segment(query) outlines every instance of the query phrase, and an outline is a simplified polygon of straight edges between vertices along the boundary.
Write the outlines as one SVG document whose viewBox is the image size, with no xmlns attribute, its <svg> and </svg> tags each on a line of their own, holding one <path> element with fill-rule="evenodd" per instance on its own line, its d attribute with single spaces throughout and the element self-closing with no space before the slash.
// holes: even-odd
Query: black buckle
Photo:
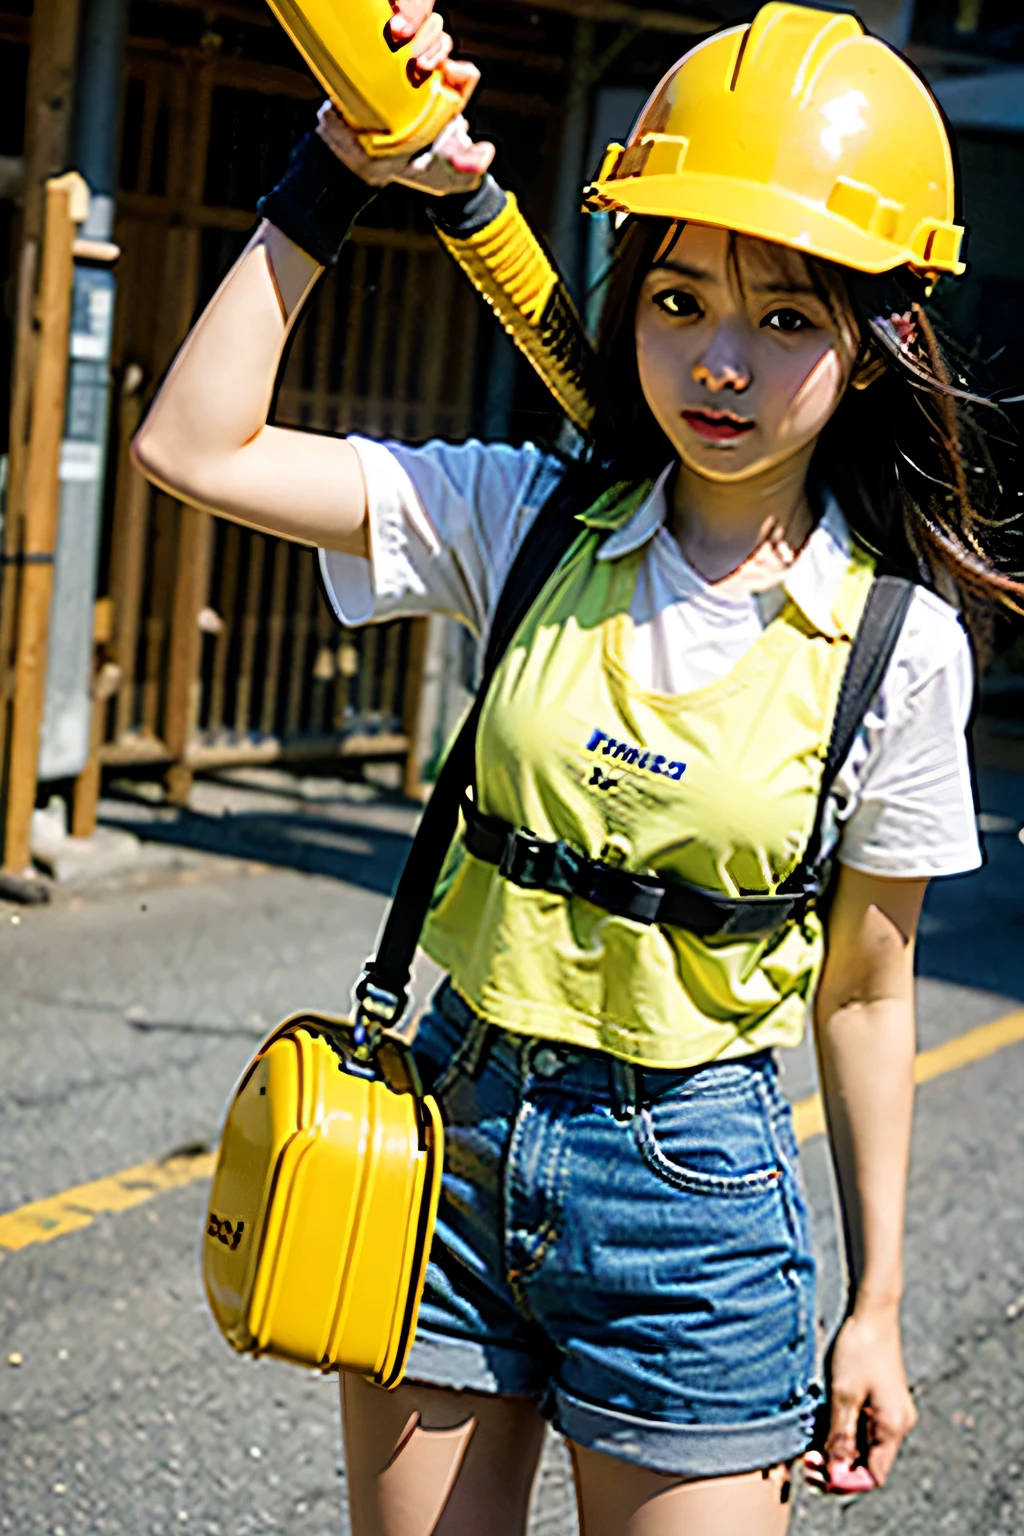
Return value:
<svg viewBox="0 0 1024 1536">
<path fill-rule="evenodd" d="M 372 1055 L 379 1041 L 381 1031 L 394 1025 L 404 1012 L 408 1002 L 408 995 L 404 990 L 399 993 L 395 993 L 374 983 L 370 970 L 364 970 L 357 983 L 354 992 L 357 1005 L 353 1035 L 357 1057 L 364 1059 Z"/>
<path fill-rule="evenodd" d="M 577 894 L 581 876 L 589 862 L 563 841 L 551 842 L 541 839 L 524 829 L 516 829 L 509 832 L 504 844 L 498 866 L 500 875 L 523 889 L 542 889 L 565 896 Z"/>
<path fill-rule="evenodd" d="M 793 907 L 785 920 L 804 923 L 810 911 L 814 909 L 822 896 L 827 890 L 831 880 L 833 865 L 832 857 L 828 856 L 810 868 L 802 867 L 778 889 L 777 896 L 789 896 Z"/>
<path fill-rule="evenodd" d="M 502 850 L 498 868 L 501 876 L 522 888 L 533 889 L 545 887 L 553 867 L 553 855 L 554 845 L 534 836 L 526 830 L 514 829 L 507 836 Z"/>
</svg>

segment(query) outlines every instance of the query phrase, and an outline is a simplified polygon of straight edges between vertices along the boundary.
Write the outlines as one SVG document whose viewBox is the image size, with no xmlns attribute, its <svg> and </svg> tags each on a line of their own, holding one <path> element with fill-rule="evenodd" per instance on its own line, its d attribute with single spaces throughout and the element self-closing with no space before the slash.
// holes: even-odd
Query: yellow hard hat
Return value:
<svg viewBox="0 0 1024 1536">
<path fill-rule="evenodd" d="M 758 236 L 865 272 L 878 273 L 904 265 L 931 272 L 963 272 L 959 252 L 964 230 L 956 221 L 953 157 L 942 116 L 928 88 L 895 50 L 868 35 L 856 17 L 783 3 L 764 4 L 751 24 L 726 29 L 705 40 L 674 65 L 648 102 L 627 145 L 610 144 L 595 183 L 584 189 L 585 209 L 692 220 Z"/>
</svg>

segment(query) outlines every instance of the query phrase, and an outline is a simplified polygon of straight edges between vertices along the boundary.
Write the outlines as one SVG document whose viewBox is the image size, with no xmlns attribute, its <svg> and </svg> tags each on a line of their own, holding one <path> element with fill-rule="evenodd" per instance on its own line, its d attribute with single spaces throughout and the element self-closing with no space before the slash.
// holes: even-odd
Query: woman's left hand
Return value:
<svg viewBox="0 0 1024 1536">
<path fill-rule="evenodd" d="M 829 1493 L 861 1493 L 884 1485 L 904 1439 L 916 1425 L 918 1415 L 905 1376 L 897 1308 L 888 1306 L 878 1310 L 856 1307 L 840 1329 L 832 1349 L 829 1376 L 830 1425 L 824 1453 L 810 1451 L 804 1460 L 809 1482 Z"/>
</svg>

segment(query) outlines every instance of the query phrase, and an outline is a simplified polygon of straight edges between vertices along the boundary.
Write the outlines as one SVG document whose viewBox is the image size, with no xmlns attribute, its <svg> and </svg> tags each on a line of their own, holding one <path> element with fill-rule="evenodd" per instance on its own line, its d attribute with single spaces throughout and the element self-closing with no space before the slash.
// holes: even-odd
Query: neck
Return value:
<svg viewBox="0 0 1024 1536">
<path fill-rule="evenodd" d="M 680 462 L 672 500 L 671 529 L 689 563 L 708 581 L 718 581 L 736 571 L 768 545 L 782 567 L 789 564 L 813 528 L 814 517 L 807 494 L 806 480 L 813 444 L 807 450 L 746 480 L 710 481 Z"/>
</svg>

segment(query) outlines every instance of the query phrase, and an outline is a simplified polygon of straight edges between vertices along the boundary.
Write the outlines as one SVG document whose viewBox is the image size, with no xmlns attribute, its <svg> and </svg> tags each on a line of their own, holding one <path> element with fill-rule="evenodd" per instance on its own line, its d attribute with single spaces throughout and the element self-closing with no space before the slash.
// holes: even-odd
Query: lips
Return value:
<svg viewBox="0 0 1024 1536">
<path fill-rule="evenodd" d="M 712 410 L 694 409 L 685 409 L 680 413 L 682 418 L 699 435 L 709 441 L 716 442 L 725 442 L 735 440 L 752 430 L 755 424 L 753 420 L 737 416 L 732 413 Z"/>
</svg>

